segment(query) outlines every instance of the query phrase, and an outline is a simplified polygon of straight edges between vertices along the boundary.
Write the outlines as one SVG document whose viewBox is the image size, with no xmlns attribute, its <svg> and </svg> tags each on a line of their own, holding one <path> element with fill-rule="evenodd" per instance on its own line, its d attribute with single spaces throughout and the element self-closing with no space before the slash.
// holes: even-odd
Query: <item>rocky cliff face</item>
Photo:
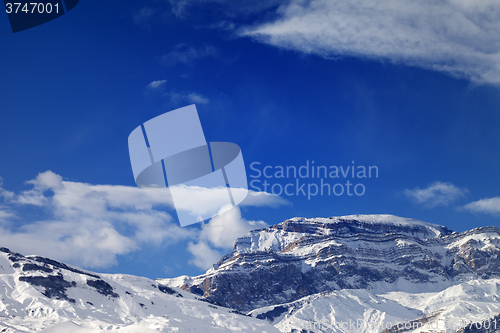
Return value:
<svg viewBox="0 0 500 333">
<path fill-rule="evenodd" d="M 308 295 L 342 289 L 370 289 L 374 286 L 387 285 L 393 286 L 413 284 L 437 285 L 463 279 L 484 279 L 500 276 L 499 246 L 500 242 L 500 229 L 495 227 L 483 227 L 460 233 L 453 232 L 445 227 L 414 220 L 387 215 L 353 215 L 351 216 L 307 219 L 303 218 L 294 218 L 268 228 L 253 231 L 237 240 L 233 252 L 225 256 L 205 274 L 195 278 L 164 280 L 159 282 L 179 287 L 204 296 L 210 300 L 241 311 L 248 311 L 265 306 L 290 302 Z"/>
</svg>

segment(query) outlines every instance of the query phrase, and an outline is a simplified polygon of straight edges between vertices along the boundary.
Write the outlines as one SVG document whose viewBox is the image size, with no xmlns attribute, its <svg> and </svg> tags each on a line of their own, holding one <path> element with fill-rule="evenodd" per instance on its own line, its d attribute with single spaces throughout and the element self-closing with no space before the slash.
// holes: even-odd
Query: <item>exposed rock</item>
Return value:
<svg viewBox="0 0 500 333">
<path fill-rule="evenodd" d="M 28 283 L 34 286 L 39 286 L 44 288 L 44 291 L 42 293 L 45 297 L 61 300 L 66 300 L 73 303 L 76 301 L 73 299 L 68 297 L 66 293 L 67 288 L 74 287 L 75 283 L 67 282 L 63 277 L 61 273 L 56 275 L 42 276 L 20 276 L 18 281 L 23 281 Z"/>
<path fill-rule="evenodd" d="M 111 285 L 104 281 L 99 279 L 100 280 L 88 280 L 87 279 L 86 284 L 95 289 L 96 289 L 96 291 L 105 296 L 109 296 L 114 298 L 118 298 L 119 296 L 117 293 L 113 292 L 113 288 Z"/>
<path fill-rule="evenodd" d="M 268 228 L 253 231 L 237 240 L 232 253 L 225 256 L 204 275 L 188 279 L 181 284 L 170 284 L 203 296 L 212 301 L 245 312 L 265 306 L 290 302 L 308 295 L 342 289 L 366 289 L 378 282 L 391 284 L 403 279 L 411 283 L 438 283 L 468 276 L 476 279 L 500 276 L 500 261 L 499 257 L 500 229 L 496 227 L 483 227 L 460 233 L 455 233 L 445 227 L 424 222 L 387 215 L 352 216 L 310 219 L 294 218 Z M 160 282 L 169 284 L 169 279 Z"/>
</svg>

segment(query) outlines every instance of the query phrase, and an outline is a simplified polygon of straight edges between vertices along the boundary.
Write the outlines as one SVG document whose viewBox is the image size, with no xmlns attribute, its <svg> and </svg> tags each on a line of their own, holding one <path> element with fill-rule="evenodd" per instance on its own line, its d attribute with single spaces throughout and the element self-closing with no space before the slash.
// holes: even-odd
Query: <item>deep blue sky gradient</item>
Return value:
<svg viewBox="0 0 500 333">
<path fill-rule="evenodd" d="M 162 113 L 190 104 L 185 101 L 173 101 L 167 94 L 197 92 L 211 101 L 197 106 L 207 141 L 225 141 L 237 143 L 241 147 L 248 173 L 250 163 L 257 161 L 265 165 L 304 165 L 307 160 L 323 165 L 376 165 L 379 169 L 379 178 L 366 181 L 366 194 L 361 197 L 286 197 L 292 204 L 279 208 L 242 208 L 243 217 L 273 224 L 294 216 L 317 217 L 352 214 L 391 214 L 441 224 L 458 231 L 486 225 L 500 226 L 498 217 L 461 211 L 459 207 L 476 200 L 500 195 L 500 90 L 494 86 L 477 86 L 464 79 L 456 79 L 441 73 L 408 66 L 355 58 L 330 59 L 283 50 L 255 42 L 248 38 L 236 38 L 228 31 L 207 27 L 217 14 L 216 10 L 181 19 L 166 11 L 153 16 L 148 23 L 136 24 L 132 17 L 144 4 L 131 1 L 94 2 L 82 0 L 74 10 L 47 24 L 16 34 L 10 32 L 7 15 L 0 15 L 0 175 L 4 180 L 4 188 L 16 192 L 29 188 L 24 182 L 47 170 L 51 170 L 68 180 L 88 183 L 135 186 L 128 154 L 127 137 L 136 126 Z M 183 246 L 150 246 L 119 258 L 118 265 L 100 270 L 158 277 L 198 274 L 202 271 L 187 262 L 190 256 Z M 428 209 L 411 202 L 403 193 L 405 189 L 424 188 L 436 181 L 448 182 L 470 191 L 465 197 L 448 206 Z M 184 63 L 170 63 L 161 58 L 177 48 L 216 48 L 215 54 Z M 146 86 L 154 80 L 167 80 L 162 91 L 149 91 Z M 26 219 L 35 218 L 26 212 Z"/>
</svg>

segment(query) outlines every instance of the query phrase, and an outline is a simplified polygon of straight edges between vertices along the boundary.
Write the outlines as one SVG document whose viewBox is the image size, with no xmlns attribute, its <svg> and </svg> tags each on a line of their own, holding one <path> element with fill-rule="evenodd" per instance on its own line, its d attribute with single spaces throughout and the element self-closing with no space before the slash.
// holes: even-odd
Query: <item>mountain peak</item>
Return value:
<svg viewBox="0 0 500 333">
<path fill-rule="evenodd" d="M 358 231 L 363 233 L 368 232 L 382 233 L 393 232 L 410 232 L 417 236 L 434 237 L 450 234 L 451 230 L 441 225 L 434 224 L 414 219 L 395 216 L 387 214 L 380 214 L 362 215 L 358 215 L 335 216 L 324 218 L 319 217 L 315 218 L 310 218 L 296 217 L 277 224 L 286 226 L 298 223 L 317 225 L 322 225 L 326 228 L 333 230 L 341 228 L 343 226 L 350 227 L 356 227 L 350 230 L 352 233 Z"/>
<path fill-rule="evenodd" d="M 344 216 L 321 218 L 311 218 L 295 217 L 269 227 L 252 231 L 246 235 L 237 239 L 233 252 L 222 259 L 223 260 L 242 253 L 261 252 L 279 252 L 296 242 L 308 238 L 325 238 L 337 236 L 346 237 L 353 237 L 357 235 L 379 235 L 400 234 L 409 237 L 415 237 L 422 239 L 441 237 L 451 234 L 451 230 L 443 226 L 408 218 L 399 217 L 392 215 L 348 215 Z"/>
<path fill-rule="evenodd" d="M 322 218 L 309 218 L 295 217 L 263 229 L 255 230 L 237 239 L 232 253 L 225 256 L 211 269 L 203 275 L 179 281 L 164 281 L 164 283 L 202 294 L 209 299 L 245 312 L 259 307 L 293 301 L 305 296 L 342 289 L 369 289 L 379 285 L 386 285 L 396 289 L 406 285 L 425 286 L 428 290 L 432 285 L 451 284 L 471 278 L 487 279 L 491 276 L 500 277 L 499 249 L 500 229 L 493 227 L 485 227 L 456 234 L 446 227 L 417 220 L 388 215 L 350 215 Z"/>
<path fill-rule="evenodd" d="M 143 277 L 121 274 L 104 274 L 87 271 L 42 256 L 25 256 L 0 246 L 0 287 L 0 332 L 91 332 L 247 332 L 279 332 L 271 324 L 242 314 L 200 298 L 181 290 L 177 290 Z"/>
</svg>

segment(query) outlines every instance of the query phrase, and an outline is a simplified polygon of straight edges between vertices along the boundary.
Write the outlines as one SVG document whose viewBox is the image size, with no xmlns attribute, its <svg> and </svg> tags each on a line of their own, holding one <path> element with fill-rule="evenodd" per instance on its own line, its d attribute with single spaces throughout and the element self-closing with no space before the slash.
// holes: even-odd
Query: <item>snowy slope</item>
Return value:
<svg viewBox="0 0 500 333">
<path fill-rule="evenodd" d="M 399 217 L 385 214 L 387 215 L 352 215 L 336 217 L 322 218 L 293 218 L 265 229 L 253 231 L 246 236 L 239 238 L 236 243 L 232 255 L 252 252 L 281 251 L 304 237 L 309 236 L 323 237 L 333 235 L 344 235 L 361 233 L 364 234 L 377 234 L 398 233 L 414 237 L 425 238 L 431 238 L 449 234 L 451 231 L 445 227 L 413 219 Z"/>
<path fill-rule="evenodd" d="M 146 332 L 260 332 L 275 333 L 279 331 L 269 323 L 240 314 L 233 310 L 198 300 L 193 294 L 163 286 L 147 278 L 118 274 L 98 274 L 76 268 L 45 258 L 33 256 L 23 256 L 1 247 L 0 252 L 0 332 L 44 332 L 49 333 Z"/>
<path fill-rule="evenodd" d="M 160 279 L 156 281 L 141 277 L 117 274 L 99 274 L 77 268 L 44 257 L 24 256 L 0 247 L 0 332 L 94 333 L 101 332 L 281 332 L 285 333 L 340 332 L 390 333 L 413 332 L 454 333 L 466 323 L 486 321 L 500 314 L 500 228 L 485 227 L 457 233 L 438 225 L 387 215 L 352 215 L 340 217 L 306 219 L 294 218 L 268 228 L 253 231 L 237 240 L 233 251 L 203 275 L 196 277 L 183 276 L 173 279 Z M 470 329 L 463 332 L 490 333 L 495 331 Z M 245 316 L 232 308 L 251 313 Z"/>
<path fill-rule="evenodd" d="M 295 302 L 253 310 L 250 314 L 257 318 L 269 320 L 282 332 L 290 332 L 294 329 L 300 331 L 304 329 L 313 332 L 340 332 L 344 331 L 361 332 L 380 332 L 387 323 L 396 323 L 401 322 L 408 318 L 413 319 L 422 315 L 421 311 L 403 306 L 397 302 L 376 295 L 361 289 L 356 290 L 344 290 L 308 296 Z M 370 325 L 362 325 L 366 322 Z"/>
<path fill-rule="evenodd" d="M 427 292 L 413 293 L 401 292 L 375 293 L 371 291 L 361 289 L 353 290 L 343 290 L 309 296 L 294 302 L 252 310 L 251 315 L 257 318 L 265 319 L 271 322 L 284 333 L 305 330 L 312 332 L 348 332 L 377 333 L 395 326 L 400 328 L 406 325 L 406 332 L 455 332 L 471 323 L 488 323 L 492 328 L 496 324 L 500 332 L 500 323 L 488 321 L 494 316 L 500 313 L 500 279 L 489 279 L 487 280 L 473 280 L 455 285 L 438 292 Z M 413 324 L 419 318 L 420 324 Z"/>
</svg>

